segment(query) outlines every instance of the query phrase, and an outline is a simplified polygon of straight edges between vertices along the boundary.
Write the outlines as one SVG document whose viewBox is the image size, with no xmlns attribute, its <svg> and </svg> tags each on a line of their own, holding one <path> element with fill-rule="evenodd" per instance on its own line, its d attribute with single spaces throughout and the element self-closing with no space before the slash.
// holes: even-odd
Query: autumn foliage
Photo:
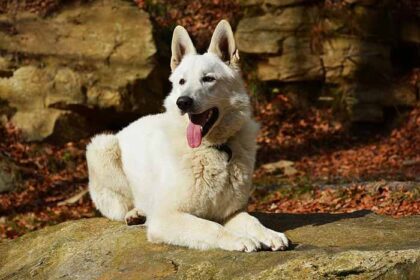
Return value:
<svg viewBox="0 0 420 280">
<path fill-rule="evenodd" d="M 392 180 L 417 180 L 420 173 L 420 116 L 420 108 L 415 108 L 405 118 L 401 116 L 400 123 L 404 123 L 401 127 L 389 130 L 382 125 L 363 127 L 357 127 L 357 131 L 339 121 L 333 114 L 331 109 L 322 109 L 311 107 L 305 110 L 296 109 L 285 95 L 279 95 L 269 102 L 260 105 L 256 107 L 257 117 L 262 124 L 262 128 L 258 141 L 261 147 L 259 158 L 259 162 L 269 162 L 284 159 L 295 161 L 295 167 L 300 171 L 298 176 L 304 176 L 316 180 L 332 181 L 385 179 Z M 256 175 L 264 175 L 264 170 L 258 169 Z"/>
</svg>

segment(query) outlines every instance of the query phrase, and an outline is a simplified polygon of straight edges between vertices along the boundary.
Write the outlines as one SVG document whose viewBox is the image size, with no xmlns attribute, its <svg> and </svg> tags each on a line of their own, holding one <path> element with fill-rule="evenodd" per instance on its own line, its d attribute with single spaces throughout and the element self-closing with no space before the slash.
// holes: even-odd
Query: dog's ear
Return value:
<svg viewBox="0 0 420 280">
<path fill-rule="evenodd" d="M 171 47 L 172 55 L 170 65 L 173 72 L 175 69 L 180 63 L 183 57 L 187 54 L 195 54 L 196 52 L 195 48 L 188 33 L 185 28 L 181 26 L 177 26 L 174 30 L 173 34 Z"/>
<path fill-rule="evenodd" d="M 220 57 L 221 60 L 225 62 L 234 67 L 238 66 L 239 62 L 239 54 L 236 45 L 232 29 L 229 23 L 225 20 L 221 20 L 218 24 L 212 36 L 211 42 L 208 51 L 213 53 Z"/>
</svg>

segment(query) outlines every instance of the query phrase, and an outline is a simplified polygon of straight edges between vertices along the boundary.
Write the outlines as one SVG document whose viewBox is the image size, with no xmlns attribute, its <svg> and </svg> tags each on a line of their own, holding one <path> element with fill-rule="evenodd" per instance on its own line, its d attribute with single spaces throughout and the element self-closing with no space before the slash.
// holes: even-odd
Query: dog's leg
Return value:
<svg viewBox="0 0 420 280">
<path fill-rule="evenodd" d="M 260 223 L 258 219 L 252 216 L 245 212 L 240 212 L 234 216 L 229 220 L 225 224 L 225 228 L 230 231 L 240 236 L 252 237 L 257 240 L 265 246 L 263 247 L 269 248 L 274 251 L 281 250 L 285 250 L 288 246 L 288 240 L 284 233 L 277 232 L 272 230 L 265 227 Z"/>
<path fill-rule="evenodd" d="M 110 219 L 123 221 L 127 212 L 133 208 L 133 198 L 125 175 L 122 169 L 121 156 L 117 137 L 113 135 L 106 135 L 105 134 L 94 137 L 88 146 L 86 155 L 87 159 L 89 175 L 89 191 L 92 199 L 97 209 L 105 216 Z"/>
<path fill-rule="evenodd" d="M 227 230 L 220 224 L 185 213 L 175 213 L 163 215 L 155 216 L 148 217 L 148 239 L 152 242 L 163 242 L 171 244 L 185 246 L 197 249 L 204 249 L 219 248 L 232 251 L 240 251 L 251 252 L 260 249 L 260 243 L 249 237 L 240 237 L 233 234 Z"/>
</svg>

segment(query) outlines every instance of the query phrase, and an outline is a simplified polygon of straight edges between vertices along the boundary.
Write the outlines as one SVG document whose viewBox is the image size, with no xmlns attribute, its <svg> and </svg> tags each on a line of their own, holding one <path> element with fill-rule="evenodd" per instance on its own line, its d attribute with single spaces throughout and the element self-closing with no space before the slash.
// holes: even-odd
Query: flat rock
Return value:
<svg viewBox="0 0 420 280">
<path fill-rule="evenodd" d="M 144 227 L 140 226 L 129 227 L 122 223 L 109 221 L 103 218 L 95 218 L 68 222 L 28 234 L 13 241 L 4 241 L 0 243 L 0 279 L 168 279 L 409 279 L 416 279 L 420 272 L 420 216 L 415 216 L 397 219 L 363 211 L 350 214 L 255 214 L 262 222 L 274 229 L 285 231 L 294 244 L 291 250 L 283 252 L 264 252 L 250 253 L 230 252 L 219 250 L 201 251 L 161 244 L 152 244 L 147 241 Z"/>
</svg>

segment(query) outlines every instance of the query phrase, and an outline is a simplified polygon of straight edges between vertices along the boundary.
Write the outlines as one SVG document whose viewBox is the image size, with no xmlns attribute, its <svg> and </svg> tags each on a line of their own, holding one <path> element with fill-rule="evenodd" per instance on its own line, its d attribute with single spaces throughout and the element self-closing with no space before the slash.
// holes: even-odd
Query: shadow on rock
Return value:
<svg viewBox="0 0 420 280">
<path fill-rule="evenodd" d="M 363 210 L 350 213 L 345 213 L 335 214 L 325 213 L 303 214 L 281 213 L 268 213 L 256 212 L 251 214 L 260 220 L 263 225 L 271 229 L 278 231 L 285 231 L 309 225 L 316 226 L 322 225 L 334 222 L 339 220 L 363 217 L 373 212 L 366 210 Z"/>
</svg>

